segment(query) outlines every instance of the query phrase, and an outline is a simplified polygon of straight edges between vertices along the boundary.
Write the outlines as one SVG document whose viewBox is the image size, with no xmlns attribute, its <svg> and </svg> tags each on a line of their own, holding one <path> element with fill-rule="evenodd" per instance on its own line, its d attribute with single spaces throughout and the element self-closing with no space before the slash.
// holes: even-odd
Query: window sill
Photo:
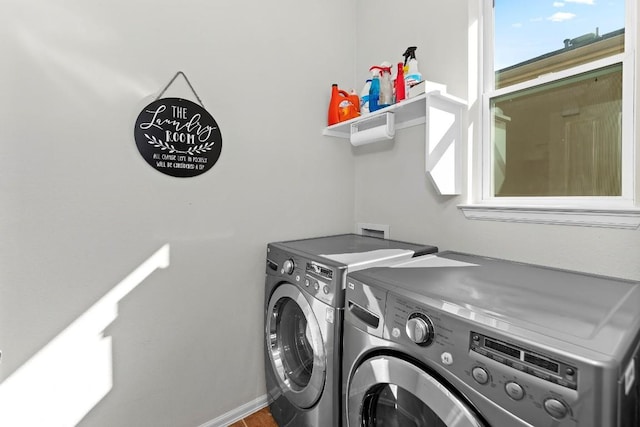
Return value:
<svg viewBox="0 0 640 427">
<path fill-rule="evenodd" d="M 467 219 L 528 223 L 564 225 L 626 229 L 636 230 L 640 225 L 640 209 L 597 209 L 546 207 L 523 207 L 488 205 L 457 205 Z"/>
</svg>

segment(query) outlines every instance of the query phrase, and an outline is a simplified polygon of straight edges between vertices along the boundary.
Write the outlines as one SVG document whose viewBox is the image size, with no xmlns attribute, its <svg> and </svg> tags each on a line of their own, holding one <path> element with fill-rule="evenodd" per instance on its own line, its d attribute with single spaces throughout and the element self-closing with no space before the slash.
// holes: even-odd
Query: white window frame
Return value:
<svg viewBox="0 0 640 427">
<path fill-rule="evenodd" d="M 493 47 L 493 0 L 481 0 L 479 46 L 482 76 L 481 81 L 481 136 L 480 165 L 471 177 L 477 181 L 472 187 L 470 203 L 459 206 L 467 218 L 475 219 L 593 226 L 637 229 L 640 225 L 640 210 L 637 204 L 636 181 L 636 154 L 637 149 L 636 134 L 636 60 L 637 0 L 625 0 L 625 52 L 565 70 L 543 75 L 533 80 L 494 90 Z M 618 63 L 623 65 L 622 134 L 622 195 L 614 197 L 493 197 L 493 154 L 490 100 L 501 95 L 548 83 Z"/>
</svg>

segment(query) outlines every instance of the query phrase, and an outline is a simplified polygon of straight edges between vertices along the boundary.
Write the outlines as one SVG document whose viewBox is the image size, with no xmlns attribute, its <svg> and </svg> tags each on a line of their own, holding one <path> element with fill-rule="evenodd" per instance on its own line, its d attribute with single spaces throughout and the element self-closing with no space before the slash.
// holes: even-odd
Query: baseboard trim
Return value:
<svg viewBox="0 0 640 427">
<path fill-rule="evenodd" d="M 251 414 L 260 410 L 268 405 L 267 395 L 265 394 L 226 413 L 218 417 L 199 426 L 200 427 L 225 427 L 246 417 Z"/>
</svg>

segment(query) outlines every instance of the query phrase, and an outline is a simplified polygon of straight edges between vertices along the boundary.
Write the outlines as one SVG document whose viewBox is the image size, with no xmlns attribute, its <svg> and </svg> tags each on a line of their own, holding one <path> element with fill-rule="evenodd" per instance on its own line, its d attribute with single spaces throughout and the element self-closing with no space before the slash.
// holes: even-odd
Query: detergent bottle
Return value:
<svg viewBox="0 0 640 427">
<path fill-rule="evenodd" d="M 353 104 L 353 99 L 348 92 L 339 89 L 337 84 L 332 84 L 332 90 L 328 113 L 328 126 L 359 116 L 358 108 Z"/>
<path fill-rule="evenodd" d="M 422 81 L 422 76 L 418 68 L 418 62 L 416 58 L 415 53 L 417 47 L 413 46 L 407 48 L 403 55 L 404 57 L 404 71 L 405 79 L 409 88 L 417 84 Z"/>
<path fill-rule="evenodd" d="M 374 66 L 370 68 L 370 71 L 376 70 L 380 73 L 379 82 L 379 96 L 377 102 L 377 109 L 383 108 L 393 104 L 393 84 L 391 78 L 391 67 L 389 63 L 385 62 L 380 66 Z M 370 99 L 370 111 L 376 111 L 371 108 L 371 97 Z M 374 82 L 372 80 L 372 88 Z"/>
</svg>

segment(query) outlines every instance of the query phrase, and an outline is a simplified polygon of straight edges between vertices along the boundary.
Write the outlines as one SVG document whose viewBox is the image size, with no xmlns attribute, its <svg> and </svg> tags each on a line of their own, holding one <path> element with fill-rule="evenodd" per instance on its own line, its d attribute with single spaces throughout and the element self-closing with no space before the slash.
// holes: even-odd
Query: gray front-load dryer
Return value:
<svg viewBox="0 0 640 427">
<path fill-rule="evenodd" d="M 640 283 L 452 252 L 440 252 L 388 266 L 348 274 L 344 325 L 343 384 L 347 427 L 384 425 L 449 427 L 640 427 L 640 388 L 638 383 L 640 326 Z"/>
<path fill-rule="evenodd" d="M 349 234 L 268 244 L 267 248 L 265 302 L 265 365 L 266 383 L 271 413 L 281 427 L 336 427 L 340 425 L 341 344 L 345 278 L 347 273 L 378 265 L 384 265 L 409 259 L 414 256 L 436 252 L 437 247 Z"/>
</svg>

